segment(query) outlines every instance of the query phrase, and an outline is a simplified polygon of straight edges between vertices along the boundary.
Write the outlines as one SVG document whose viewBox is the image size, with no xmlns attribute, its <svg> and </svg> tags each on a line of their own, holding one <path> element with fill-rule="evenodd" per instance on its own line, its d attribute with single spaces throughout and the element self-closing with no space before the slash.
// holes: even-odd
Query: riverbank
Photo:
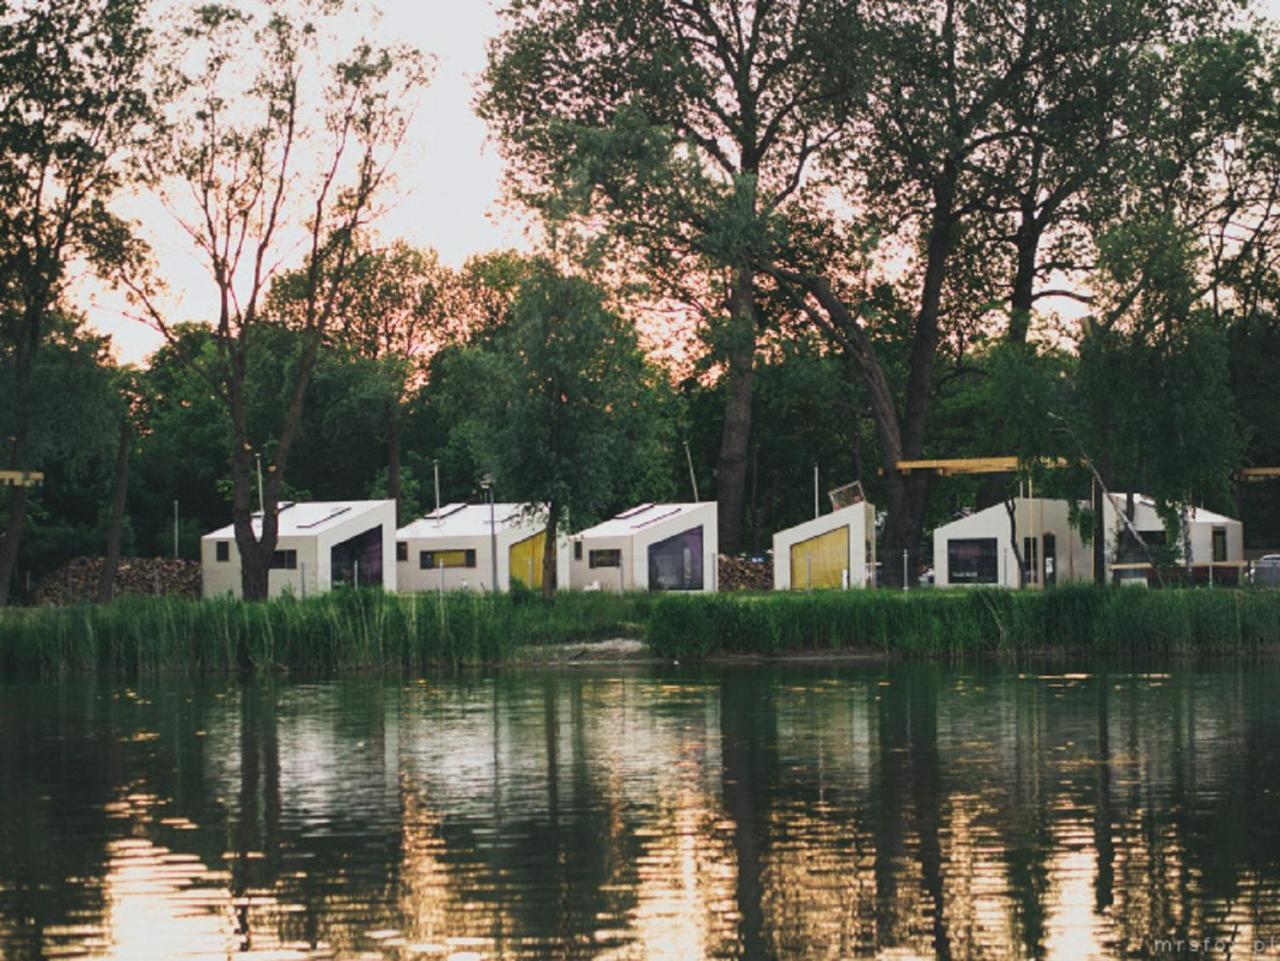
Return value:
<svg viewBox="0 0 1280 961">
<path fill-rule="evenodd" d="M 900 658 L 1012 657 L 1042 653 L 1126 655 L 1253 654 L 1280 649 L 1280 592 L 1226 589 L 1153 591 L 1072 586 L 1044 592 L 972 591 L 858 591 L 800 594 L 679 595 L 566 593 L 548 602 L 532 595 L 496 596 L 470 594 L 402 596 L 351 590 L 308 599 L 246 604 L 232 600 L 188 601 L 170 598 L 123 598 L 109 605 L 0 610 L 0 674 L 35 675 L 70 672 L 141 673 L 169 671 L 233 674 L 244 651 L 255 670 L 324 673 L 351 671 L 427 671 L 466 665 L 552 663 L 618 658 L 817 657 L 857 655 Z"/>
</svg>

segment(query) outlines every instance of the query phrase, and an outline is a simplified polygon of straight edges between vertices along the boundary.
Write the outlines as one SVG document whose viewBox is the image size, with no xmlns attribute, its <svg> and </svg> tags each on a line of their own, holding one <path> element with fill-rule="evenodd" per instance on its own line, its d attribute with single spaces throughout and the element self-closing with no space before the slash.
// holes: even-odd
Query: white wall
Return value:
<svg viewBox="0 0 1280 961">
<path fill-rule="evenodd" d="M 569 582 L 574 589 L 631 590 L 648 590 L 648 546 L 701 525 L 703 533 L 703 593 L 709 593 L 718 590 L 718 543 L 717 506 L 715 502 L 709 502 L 681 511 L 678 515 L 635 531 L 632 535 L 604 536 L 576 536 L 573 541 L 582 543 L 582 557 L 572 559 Z M 623 568 L 589 568 L 590 551 L 616 549 L 622 552 Z"/>
<path fill-rule="evenodd" d="M 1056 540 L 1055 577 L 1058 584 L 1092 579 L 1091 553 L 1080 534 L 1070 523 L 1070 503 L 1065 500 L 1038 498 L 1018 498 L 1014 503 L 1020 549 L 1024 538 L 1032 536 L 1043 546 L 1043 534 L 1053 534 Z M 948 568 L 947 541 L 954 539 L 996 538 L 997 543 L 997 586 L 1016 588 L 1019 584 L 1018 562 L 1011 543 L 1011 522 L 1005 504 L 1001 503 L 936 529 L 933 534 L 935 583 L 939 586 L 962 586 L 953 583 Z"/>
<path fill-rule="evenodd" d="M 622 591 L 637 589 L 635 577 L 636 567 L 632 539 L 625 536 L 612 537 L 581 537 L 573 539 L 575 545 L 581 543 L 581 560 L 576 557 L 576 547 L 571 544 L 570 585 L 573 589 L 596 589 Z M 622 559 L 622 568 L 589 568 L 590 552 L 594 550 L 614 550 L 620 550 Z M 643 568 L 647 587 L 647 558 Z"/>
<path fill-rule="evenodd" d="M 862 502 L 810 520 L 775 534 L 773 540 L 774 590 L 790 590 L 792 582 L 791 561 L 791 548 L 796 544 L 846 526 L 849 532 L 849 556 L 846 563 L 850 587 L 864 587 L 870 585 L 875 559 L 875 514 L 873 505 Z M 868 567 L 867 550 L 870 543 L 871 567 Z"/>
<path fill-rule="evenodd" d="M 389 500 L 370 507 L 363 507 L 352 516 L 310 535 L 280 536 L 276 550 L 295 550 L 299 567 L 293 570 L 269 570 L 269 596 L 276 597 L 289 593 L 301 597 L 331 590 L 331 548 L 380 524 L 382 529 L 382 588 L 388 591 L 396 590 L 395 533 L 395 503 Z M 205 598 L 229 595 L 241 597 L 241 562 L 234 536 L 216 537 L 206 535 L 201 542 L 202 594 Z M 229 542 L 229 561 L 216 561 L 216 544 L 222 540 Z"/>
<path fill-rule="evenodd" d="M 442 590 L 441 570 L 423 570 L 420 566 L 420 553 L 425 551 L 475 550 L 477 565 L 473 568 L 446 568 L 443 572 L 443 587 L 444 591 L 465 590 L 488 590 L 492 579 L 491 549 L 493 541 L 488 534 L 478 536 L 400 537 L 399 541 L 408 544 L 408 560 L 396 562 L 399 588 L 403 594 Z M 510 590 L 510 549 L 513 545 L 542 532 L 546 529 L 521 527 L 501 530 L 497 535 L 498 590 Z M 557 540 L 557 582 L 560 587 L 568 587 L 570 583 L 570 542 L 566 535 Z"/>
</svg>

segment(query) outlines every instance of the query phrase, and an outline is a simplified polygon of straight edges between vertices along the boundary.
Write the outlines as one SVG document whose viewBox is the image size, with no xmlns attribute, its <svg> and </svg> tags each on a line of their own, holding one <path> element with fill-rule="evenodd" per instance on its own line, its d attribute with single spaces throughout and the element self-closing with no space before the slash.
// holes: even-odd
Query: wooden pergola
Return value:
<svg viewBox="0 0 1280 961">
<path fill-rule="evenodd" d="M 1014 456 L 993 456 L 989 457 L 907 460 L 897 461 L 896 468 L 899 473 L 906 474 L 921 472 L 932 473 L 939 476 L 1015 473 L 1020 467 L 1020 460 Z M 1047 467 L 1066 467 L 1070 463 L 1064 459 L 1040 459 L 1039 463 Z"/>
<path fill-rule="evenodd" d="M 1250 482 L 1280 479 L 1280 467 L 1270 466 L 1268 467 L 1254 467 L 1241 469 L 1236 476 L 1239 481 Z"/>
<path fill-rule="evenodd" d="M 34 471 L 22 471 L 0 470 L 0 486 L 31 487 L 42 485 L 44 478 L 43 472 Z"/>
</svg>

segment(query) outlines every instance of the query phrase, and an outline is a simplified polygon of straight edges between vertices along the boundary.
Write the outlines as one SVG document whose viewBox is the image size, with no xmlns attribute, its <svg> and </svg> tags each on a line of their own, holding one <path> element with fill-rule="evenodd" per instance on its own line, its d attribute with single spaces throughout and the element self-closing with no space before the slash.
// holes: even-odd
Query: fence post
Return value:
<svg viewBox="0 0 1280 961">
<path fill-rule="evenodd" d="M 903 554 L 903 582 L 902 589 L 905 591 L 909 590 L 909 549 L 904 549 Z"/>
</svg>

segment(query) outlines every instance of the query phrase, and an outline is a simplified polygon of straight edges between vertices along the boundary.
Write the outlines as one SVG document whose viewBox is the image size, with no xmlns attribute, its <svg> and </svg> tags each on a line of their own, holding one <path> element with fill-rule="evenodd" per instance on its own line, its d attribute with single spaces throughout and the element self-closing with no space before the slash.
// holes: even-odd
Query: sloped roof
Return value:
<svg viewBox="0 0 1280 961">
<path fill-rule="evenodd" d="M 281 502 L 277 512 L 279 537 L 301 537 L 317 535 L 362 514 L 371 512 L 394 502 L 387 500 L 307 502 Z M 234 525 L 229 525 L 205 535 L 205 538 L 222 539 L 234 538 Z M 254 513 L 253 525 L 255 535 L 261 535 L 261 513 Z"/>
<path fill-rule="evenodd" d="M 628 537 L 656 524 L 705 508 L 715 508 L 714 501 L 701 503 L 689 503 L 643 504 L 629 509 L 612 518 L 592 527 L 579 532 L 578 537 Z"/>
<path fill-rule="evenodd" d="M 490 504 L 452 503 L 412 522 L 398 531 L 398 539 L 487 536 L 490 532 Z M 537 505 L 534 512 L 528 511 L 529 505 L 518 503 L 495 503 L 493 507 L 493 515 L 497 532 L 518 528 L 527 528 L 532 532 L 545 527 L 545 506 Z"/>
</svg>

